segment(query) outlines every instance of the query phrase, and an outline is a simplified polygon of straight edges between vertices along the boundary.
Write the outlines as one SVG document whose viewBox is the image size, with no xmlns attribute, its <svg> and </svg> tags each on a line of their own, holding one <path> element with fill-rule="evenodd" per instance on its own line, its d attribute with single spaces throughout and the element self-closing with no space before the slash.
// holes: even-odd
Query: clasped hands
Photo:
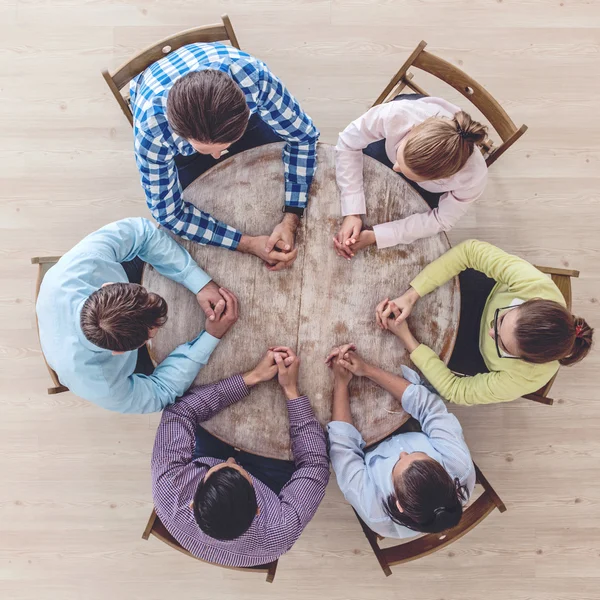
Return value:
<svg viewBox="0 0 600 600">
<path fill-rule="evenodd" d="M 274 229 L 270 236 L 253 236 L 243 235 L 237 248 L 240 252 L 252 254 L 263 260 L 267 269 L 271 271 L 279 271 L 291 267 L 296 258 L 298 253 L 298 249 L 295 245 L 295 235 L 300 222 L 299 216 L 292 213 L 286 213 L 281 221 Z"/>
<path fill-rule="evenodd" d="M 362 230 L 363 223 L 361 217 L 357 215 L 347 215 L 344 219 L 339 231 L 333 239 L 334 247 L 337 255 L 348 260 L 352 259 L 357 251 L 376 243 L 376 238 L 373 230 Z"/>
<path fill-rule="evenodd" d="M 279 385 L 281 386 L 288 400 L 291 400 L 299 397 L 298 388 L 298 379 L 300 363 L 300 359 L 291 348 L 284 346 L 275 346 L 269 348 L 265 355 L 253 369 L 243 374 L 244 381 L 249 388 L 259 383 L 269 381 L 277 376 Z"/>
</svg>

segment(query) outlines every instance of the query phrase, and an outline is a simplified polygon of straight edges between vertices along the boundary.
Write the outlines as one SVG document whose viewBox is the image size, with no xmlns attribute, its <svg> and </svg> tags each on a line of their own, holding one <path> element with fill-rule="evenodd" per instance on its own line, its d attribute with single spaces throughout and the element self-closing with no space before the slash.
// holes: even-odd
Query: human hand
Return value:
<svg viewBox="0 0 600 600">
<path fill-rule="evenodd" d="M 390 302 L 388 298 L 379 303 L 376 309 L 376 319 L 377 323 L 381 329 L 387 329 L 387 324 L 392 314 L 394 320 L 399 323 L 404 320 L 410 315 L 415 304 L 420 297 L 414 288 L 410 287 L 403 295 Z"/>
<path fill-rule="evenodd" d="M 224 288 L 219 288 L 219 291 L 225 300 L 226 304 L 226 308 L 220 315 L 213 320 L 207 320 L 205 324 L 205 328 L 207 332 L 216 338 L 221 339 L 235 323 L 238 319 L 238 299 L 232 292 Z"/>
<path fill-rule="evenodd" d="M 274 229 L 265 246 L 265 250 L 268 254 L 275 248 L 277 247 L 284 252 L 289 252 L 293 249 L 295 242 L 295 235 L 300 222 L 300 218 L 298 215 L 291 213 L 286 213 L 281 221 Z"/>
<path fill-rule="evenodd" d="M 266 263 L 267 270 L 276 271 L 291 267 L 297 256 L 299 248 L 295 248 L 288 252 L 282 252 L 277 246 L 271 251 L 267 253 L 266 248 L 269 240 L 269 236 L 251 236 L 243 235 L 238 246 L 238 251 L 255 255 Z"/>
<path fill-rule="evenodd" d="M 357 240 L 362 228 L 362 218 L 358 215 L 349 215 L 344 218 L 340 229 L 334 239 L 334 247 L 338 256 L 349 259 L 353 256 L 353 252 L 350 249 L 350 244 L 355 243 Z"/>
<path fill-rule="evenodd" d="M 356 241 L 349 246 L 353 257 L 356 252 L 369 246 L 376 244 L 376 238 L 374 230 L 364 230 L 360 232 L 360 233 Z"/>
<path fill-rule="evenodd" d="M 340 384 L 346 386 L 348 385 L 354 374 L 343 366 L 340 359 L 351 349 L 355 348 L 354 344 L 347 344 L 340 347 L 334 347 L 326 359 L 325 362 L 332 371 L 334 375 L 334 384 Z"/>
<path fill-rule="evenodd" d="M 342 367 L 349 371 L 354 375 L 361 377 L 366 376 L 369 365 L 356 351 L 354 348 L 340 354 L 339 362 Z"/>
<path fill-rule="evenodd" d="M 213 321 L 219 318 L 225 309 L 226 307 L 226 301 L 219 291 L 219 286 L 213 281 L 209 281 L 196 295 L 198 303 L 204 312 L 208 320 Z"/>
<path fill-rule="evenodd" d="M 278 381 L 282 388 L 288 400 L 294 399 L 299 397 L 298 388 L 298 379 L 300 363 L 300 359 L 291 348 L 283 346 L 278 346 L 271 349 L 274 353 L 274 357 L 278 370 Z"/>
<path fill-rule="evenodd" d="M 244 381 L 249 388 L 257 384 L 271 380 L 277 375 L 278 369 L 275 359 L 275 355 L 273 351 L 269 349 L 267 352 L 255 367 L 243 375 Z"/>
<path fill-rule="evenodd" d="M 398 320 L 390 317 L 385 320 L 385 328 L 398 337 L 409 353 L 412 353 L 419 345 L 419 343 L 412 333 L 406 319 L 398 322 Z M 392 314 L 396 314 L 398 309 L 392 301 L 391 304 Z"/>
</svg>

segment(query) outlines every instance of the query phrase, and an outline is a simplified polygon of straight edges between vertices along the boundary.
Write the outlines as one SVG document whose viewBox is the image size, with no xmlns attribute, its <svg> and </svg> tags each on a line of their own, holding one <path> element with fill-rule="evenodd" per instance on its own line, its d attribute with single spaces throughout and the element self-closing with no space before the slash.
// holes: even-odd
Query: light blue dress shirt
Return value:
<svg viewBox="0 0 600 600">
<path fill-rule="evenodd" d="M 388 496 L 394 493 L 392 478 L 392 471 L 401 453 L 423 452 L 441 464 L 453 479 L 457 477 L 470 497 L 475 485 L 475 469 L 458 420 L 455 416 L 449 413 L 443 400 L 424 386 L 416 372 L 402 365 L 403 377 L 412 383 L 405 391 L 401 400 L 403 409 L 420 422 L 422 432 L 409 432 L 395 435 L 383 441 L 373 449 L 365 452 L 365 443 L 361 435 L 355 427 L 346 422 L 334 421 L 328 424 L 331 462 L 340 488 L 346 499 L 370 528 L 384 537 L 403 538 L 415 536 L 417 532 L 396 523 L 387 515 L 383 507 Z"/>
<path fill-rule="evenodd" d="M 156 228 L 151 221 L 141 218 L 130 218 L 112 223 L 89 235 L 68 252 L 46 274 L 41 286 L 36 307 L 41 346 L 48 363 L 57 373 L 61 383 L 77 395 L 107 409 L 125 413 L 148 413 L 162 410 L 186 391 L 219 342 L 217 338 L 204 331 L 195 340 L 178 346 L 154 371 L 152 375 L 134 374 L 137 358 L 137 350 L 115 355 L 87 340 L 80 327 L 80 315 L 83 305 L 89 296 L 106 282 L 129 282 L 121 263 L 132 260 L 137 256 L 154 267 L 161 274 L 183 285 L 196 295 L 211 279 L 195 262 L 188 252 L 163 231 Z"/>
</svg>

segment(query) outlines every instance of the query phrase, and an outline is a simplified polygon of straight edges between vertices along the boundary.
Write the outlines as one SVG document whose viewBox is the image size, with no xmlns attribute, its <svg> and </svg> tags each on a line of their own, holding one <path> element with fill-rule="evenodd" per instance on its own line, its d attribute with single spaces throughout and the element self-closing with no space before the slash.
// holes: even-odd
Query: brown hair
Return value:
<svg viewBox="0 0 600 600">
<path fill-rule="evenodd" d="M 167 320 L 167 302 L 155 293 L 150 293 L 141 285 L 130 283 L 113 283 L 102 287 L 90 295 L 83 306 L 80 317 L 80 324 L 85 337 L 91 342 L 101 348 L 119 352 L 131 351 L 140 347 L 149 339 L 149 333 L 151 329 L 165 324 Z"/>
<path fill-rule="evenodd" d="M 462 502 L 467 499 L 466 488 L 460 484 L 459 478 L 452 479 L 442 465 L 433 459 L 429 458 L 412 462 L 404 472 L 393 481 L 395 495 L 390 495 L 384 502 L 383 508 L 387 515 L 395 522 L 412 530 L 425 533 L 438 533 L 457 525 L 462 517 Z M 401 505 L 403 512 L 398 509 L 396 501 Z"/>
<path fill-rule="evenodd" d="M 592 345 L 593 330 L 584 319 L 573 315 L 563 306 L 557 302 L 536 298 L 527 301 L 518 308 L 518 314 L 515 327 L 515 338 L 519 348 L 521 358 L 529 362 L 539 364 L 558 360 L 561 365 L 571 365 L 583 359 L 588 353 Z"/>
<path fill-rule="evenodd" d="M 475 144 L 481 143 L 486 138 L 487 128 L 479 122 L 473 120 L 467 113 L 460 111 L 451 119 L 436 117 L 429 118 L 413 128 L 409 134 L 403 152 L 403 156 L 406 166 L 415 174 L 428 180 L 432 180 L 450 177 L 462 169 L 474 150 Z"/>
<path fill-rule="evenodd" d="M 208 144 L 222 144 L 235 142 L 242 136 L 246 129 L 250 115 L 250 111 L 243 92 L 230 76 L 219 70 L 208 69 L 201 71 L 188 73 L 177 81 L 169 91 L 167 102 L 167 119 L 174 132 L 182 138 Z"/>
</svg>

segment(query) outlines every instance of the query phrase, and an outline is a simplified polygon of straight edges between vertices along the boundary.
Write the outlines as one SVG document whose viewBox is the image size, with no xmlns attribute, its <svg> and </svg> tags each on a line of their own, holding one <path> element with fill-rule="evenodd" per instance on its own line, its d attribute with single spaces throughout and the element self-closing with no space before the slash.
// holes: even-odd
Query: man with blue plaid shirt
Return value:
<svg viewBox="0 0 600 600">
<path fill-rule="evenodd" d="M 293 96 L 263 62 L 233 47 L 216 43 L 184 46 L 155 63 L 131 81 L 130 89 L 131 105 L 134 117 L 134 138 L 136 159 L 149 208 L 158 222 L 176 234 L 193 241 L 253 254 L 262 259 L 270 270 L 279 270 L 291 266 L 296 257 L 295 234 L 307 203 L 307 197 L 316 166 L 316 148 L 319 132 Z M 256 146 L 277 141 L 286 141 L 282 154 L 285 178 L 284 218 L 269 236 L 248 236 L 183 200 L 182 190 L 198 176 L 216 163 L 225 150 L 231 155 Z"/>
</svg>

